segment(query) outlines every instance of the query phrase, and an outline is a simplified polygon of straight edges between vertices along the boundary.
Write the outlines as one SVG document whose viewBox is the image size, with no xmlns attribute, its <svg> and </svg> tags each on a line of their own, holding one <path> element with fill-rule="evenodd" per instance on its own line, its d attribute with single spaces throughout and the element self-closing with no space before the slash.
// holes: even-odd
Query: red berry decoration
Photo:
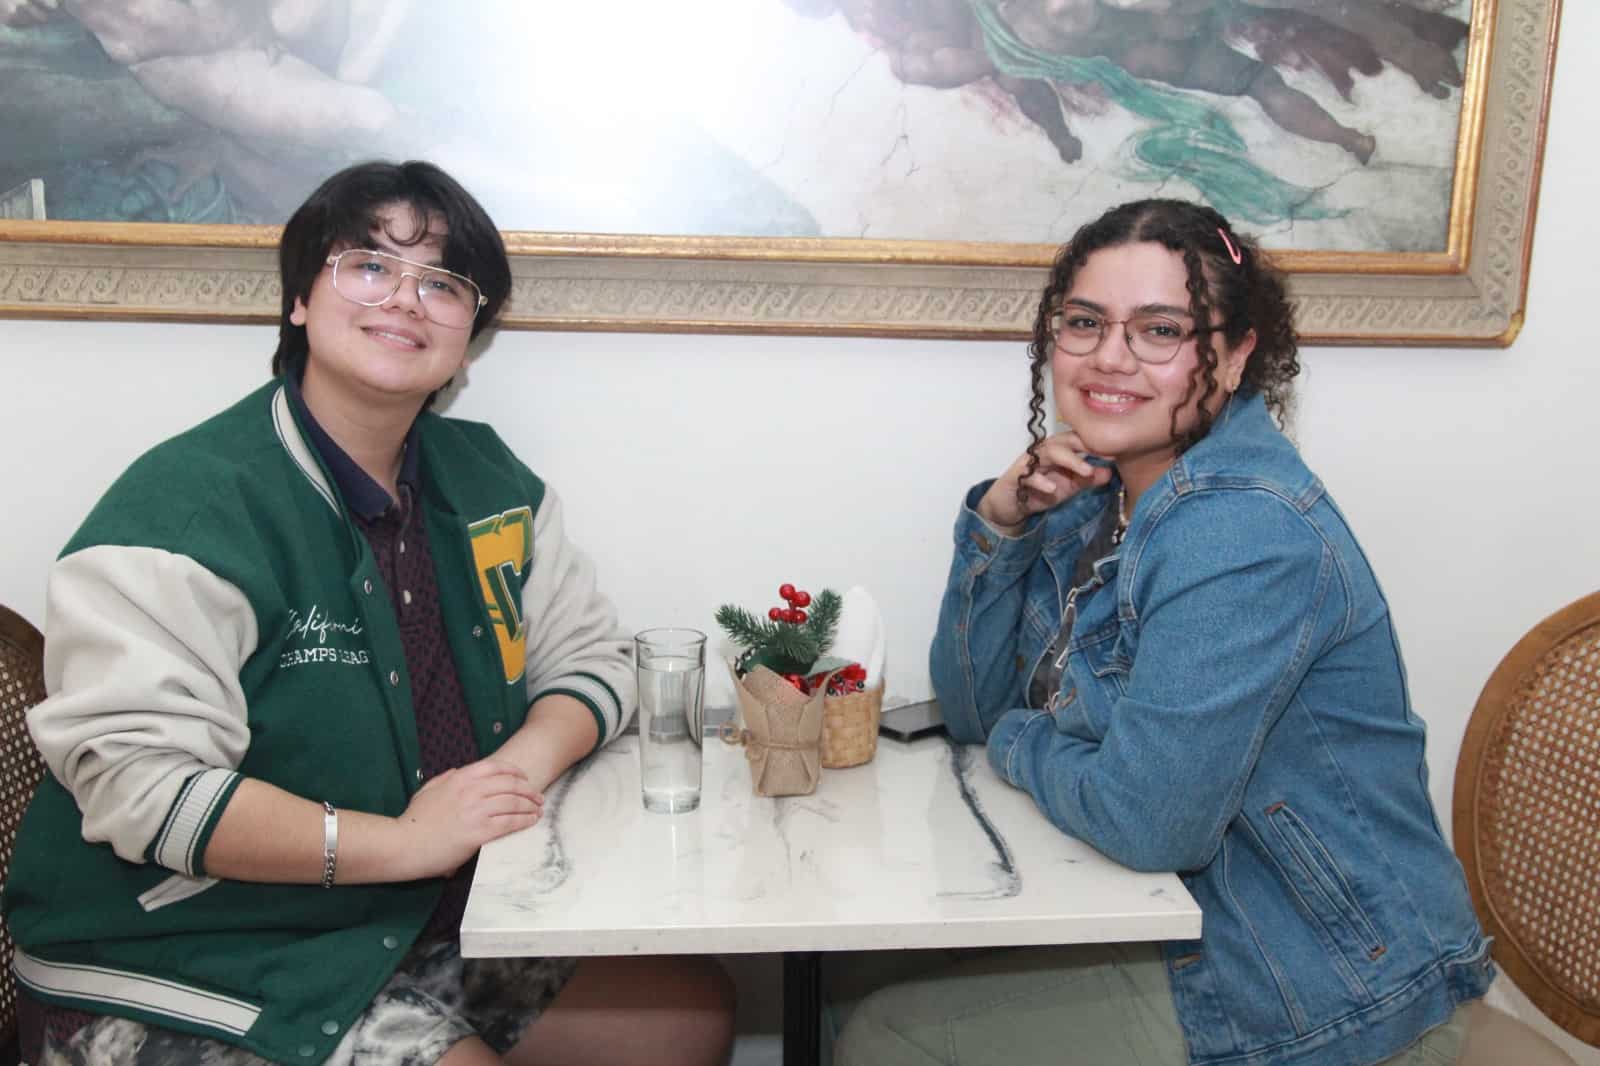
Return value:
<svg viewBox="0 0 1600 1066">
<path fill-rule="evenodd" d="M 841 605 L 841 597 L 826 587 L 814 594 L 789 581 L 775 586 L 781 598 L 779 604 L 750 610 L 734 604 L 724 604 L 716 610 L 716 622 L 741 650 L 733 664 L 736 677 L 743 680 L 754 670 L 769 670 L 803 693 L 820 696 L 830 685 L 826 674 L 813 682 L 799 671 L 809 671 L 813 665 L 825 662 L 844 664 L 843 660 L 828 655 Z M 834 681 L 842 680 L 835 671 Z"/>
</svg>

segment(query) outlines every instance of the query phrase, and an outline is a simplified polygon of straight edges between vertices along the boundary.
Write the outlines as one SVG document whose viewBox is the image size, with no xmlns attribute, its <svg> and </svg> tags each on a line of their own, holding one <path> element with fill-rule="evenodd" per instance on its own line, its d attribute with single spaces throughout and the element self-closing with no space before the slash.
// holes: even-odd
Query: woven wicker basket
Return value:
<svg viewBox="0 0 1600 1066">
<path fill-rule="evenodd" d="M 881 683 L 873 689 L 855 692 L 842 696 L 830 696 L 824 700 L 823 726 L 820 747 L 821 765 L 825 768 L 844 768 L 864 764 L 873 758 L 876 750 L 884 687 Z"/>
</svg>

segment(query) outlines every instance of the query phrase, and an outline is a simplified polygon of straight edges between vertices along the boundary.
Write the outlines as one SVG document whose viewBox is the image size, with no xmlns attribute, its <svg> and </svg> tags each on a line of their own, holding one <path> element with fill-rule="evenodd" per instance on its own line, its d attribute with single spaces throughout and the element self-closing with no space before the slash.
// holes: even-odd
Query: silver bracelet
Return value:
<svg viewBox="0 0 1600 1066">
<path fill-rule="evenodd" d="M 338 836 L 338 827 L 337 812 L 330 802 L 323 801 L 324 819 L 323 828 L 324 838 L 323 875 L 321 883 L 322 888 L 330 888 L 334 885 Z"/>
</svg>

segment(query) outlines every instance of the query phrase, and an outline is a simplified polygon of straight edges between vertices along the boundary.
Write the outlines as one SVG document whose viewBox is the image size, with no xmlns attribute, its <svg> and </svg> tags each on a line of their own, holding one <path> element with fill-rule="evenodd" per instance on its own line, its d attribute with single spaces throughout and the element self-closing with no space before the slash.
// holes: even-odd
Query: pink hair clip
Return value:
<svg viewBox="0 0 1600 1066">
<path fill-rule="evenodd" d="M 1221 237 L 1227 249 L 1231 259 L 1235 265 L 1242 265 L 1242 252 L 1232 241 L 1224 229 L 1219 227 L 1217 231 Z"/>
</svg>

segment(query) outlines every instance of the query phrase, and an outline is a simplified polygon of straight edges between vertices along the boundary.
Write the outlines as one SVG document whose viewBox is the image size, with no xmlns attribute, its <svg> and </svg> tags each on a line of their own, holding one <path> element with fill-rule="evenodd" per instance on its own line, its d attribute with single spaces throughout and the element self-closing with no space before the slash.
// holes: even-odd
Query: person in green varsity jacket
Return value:
<svg viewBox="0 0 1600 1066">
<path fill-rule="evenodd" d="M 559 500 L 486 426 L 442 417 L 427 408 L 510 293 L 510 266 L 495 226 L 470 194 L 434 165 L 359 164 L 328 179 L 288 221 L 279 249 L 284 303 L 273 380 L 219 415 L 144 454 L 111 488 L 64 550 L 49 578 L 46 657 L 48 697 L 28 719 L 50 769 L 23 821 L 3 902 L 14 939 L 28 1061 L 108 1066 L 195 1063 L 471 1064 L 508 1062 L 709 1063 L 725 1061 L 731 1041 L 731 985 L 707 959 L 461 960 L 456 941 L 472 863 L 481 845 L 539 820 L 545 789 L 568 767 L 622 730 L 635 702 L 629 644 L 586 559 L 565 536 Z"/>
</svg>

